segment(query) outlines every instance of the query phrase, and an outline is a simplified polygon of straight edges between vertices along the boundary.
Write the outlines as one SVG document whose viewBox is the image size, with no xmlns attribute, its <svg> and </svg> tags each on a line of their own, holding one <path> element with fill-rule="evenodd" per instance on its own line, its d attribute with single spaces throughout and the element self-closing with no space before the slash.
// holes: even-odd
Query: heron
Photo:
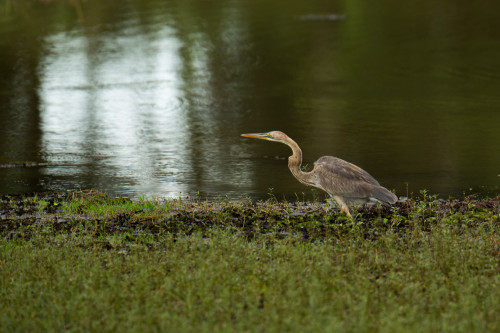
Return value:
<svg viewBox="0 0 500 333">
<path fill-rule="evenodd" d="M 300 182 L 306 185 L 318 188 L 326 192 L 336 201 L 340 208 L 348 217 L 352 219 L 348 204 L 356 203 L 360 204 L 371 203 L 379 203 L 385 205 L 390 205 L 396 202 L 398 198 L 395 194 L 379 184 L 379 182 L 367 172 L 361 168 L 351 163 L 336 157 L 330 156 L 324 156 L 319 158 L 314 164 L 312 171 L 306 172 L 301 170 L 302 158 L 302 152 L 297 143 L 281 131 L 273 131 L 264 133 L 255 133 L 241 134 L 242 137 L 252 138 L 283 143 L 290 147 L 293 153 L 288 159 L 288 167 L 295 178 Z"/>
</svg>

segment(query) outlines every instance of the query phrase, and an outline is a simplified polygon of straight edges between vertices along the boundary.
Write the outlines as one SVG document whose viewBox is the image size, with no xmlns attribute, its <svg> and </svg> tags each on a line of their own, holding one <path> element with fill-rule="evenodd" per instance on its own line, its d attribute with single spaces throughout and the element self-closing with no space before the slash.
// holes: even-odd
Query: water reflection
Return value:
<svg viewBox="0 0 500 333">
<path fill-rule="evenodd" d="M 107 183 L 107 178 L 115 178 L 117 183 L 122 182 L 123 189 L 140 184 L 159 192 L 185 192 L 186 188 L 179 176 L 179 168 L 186 159 L 187 128 L 184 110 L 180 76 L 181 62 L 179 54 L 181 43 L 176 37 L 174 29 L 164 26 L 146 37 L 131 29 L 105 36 L 90 36 L 77 32 L 71 34 L 66 32 L 47 37 L 46 44 L 51 50 L 41 64 L 41 82 L 39 92 L 41 100 L 42 152 L 49 161 L 58 161 L 68 166 L 57 171 L 58 175 L 81 173 L 93 178 L 92 183 Z M 154 181 L 160 172 L 169 180 L 161 184 Z M 100 45 L 99 51 L 95 50 L 95 43 Z M 68 151 L 72 160 L 68 160 Z"/>
<path fill-rule="evenodd" d="M 250 181 L 245 169 L 228 165 L 227 160 L 238 154 L 239 146 L 227 144 L 219 134 L 222 130 L 220 122 L 232 122 L 219 114 L 229 111 L 237 117 L 239 111 L 231 96 L 231 84 L 214 89 L 212 82 L 210 58 L 209 52 L 213 50 L 207 43 L 208 38 L 201 33 L 189 34 L 189 43 L 182 42 L 176 29 L 163 23 L 145 33 L 131 22 L 129 28 L 101 36 L 86 35 L 81 29 L 70 32 L 62 32 L 46 37 L 44 44 L 49 51 L 40 64 L 41 153 L 52 167 L 41 170 L 42 177 L 51 178 L 51 187 L 78 188 L 80 180 L 114 192 L 155 194 L 161 196 L 172 196 L 195 191 L 231 194 L 231 186 L 236 196 L 236 185 Z M 236 62 L 240 60 L 238 44 L 243 43 L 236 18 L 220 29 L 229 61 Z"/>
</svg>

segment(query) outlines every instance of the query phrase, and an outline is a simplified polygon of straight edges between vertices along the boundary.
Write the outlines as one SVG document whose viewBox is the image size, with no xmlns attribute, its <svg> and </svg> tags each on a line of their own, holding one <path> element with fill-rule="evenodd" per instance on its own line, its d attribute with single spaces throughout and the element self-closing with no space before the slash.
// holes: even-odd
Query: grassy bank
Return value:
<svg viewBox="0 0 500 333">
<path fill-rule="evenodd" d="M 392 209 L 369 209 L 358 211 L 353 222 L 322 204 L 313 203 L 241 202 L 210 202 L 186 200 L 142 200 L 135 202 L 121 198 L 112 198 L 97 192 L 84 192 L 68 196 L 48 195 L 1 198 L 0 207 L 0 331 L 144 331 L 310 331 L 479 332 L 500 330 L 499 213 L 498 200 L 472 201 L 437 201 L 426 196 L 423 200 L 400 203 Z"/>
</svg>

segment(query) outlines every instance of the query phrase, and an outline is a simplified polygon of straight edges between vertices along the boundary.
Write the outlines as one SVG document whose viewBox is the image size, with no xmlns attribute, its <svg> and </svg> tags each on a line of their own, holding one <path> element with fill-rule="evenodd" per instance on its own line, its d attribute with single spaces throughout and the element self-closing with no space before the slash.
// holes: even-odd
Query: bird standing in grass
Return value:
<svg viewBox="0 0 500 333">
<path fill-rule="evenodd" d="M 301 170 L 302 158 L 302 152 L 298 145 L 284 133 L 280 131 L 273 131 L 265 133 L 260 133 L 240 134 L 244 137 L 260 139 L 283 143 L 287 145 L 292 149 L 293 153 L 288 160 L 288 166 L 292 173 L 301 183 L 318 188 L 328 193 L 338 204 L 343 212 L 352 218 L 347 204 L 358 203 L 362 204 L 370 202 L 388 205 L 395 203 L 398 200 L 396 195 L 380 185 L 377 180 L 364 170 L 353 164 L 336 157 L 328 156 L 324 156 L 318 159 L 314 164 L 313 170 L 309 172 L 305 172 Z"/>
</svg>

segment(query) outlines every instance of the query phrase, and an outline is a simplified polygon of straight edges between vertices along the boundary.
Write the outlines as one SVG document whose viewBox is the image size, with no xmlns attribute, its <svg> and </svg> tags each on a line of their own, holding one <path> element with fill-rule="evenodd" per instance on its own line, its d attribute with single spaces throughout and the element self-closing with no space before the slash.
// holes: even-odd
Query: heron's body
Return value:
<svg viewBox="0 0 500 333">
<path fill-rule="evenodd" d="M 368 172 L 353 164 L 336 157 L 328 156 L 324 156 L 318 159 L 314 164 L 313 170 L 309 172 L 305 172 L 301 170 L 302 158 L 302 152 L 297 144 L 283 132 L 276 131 L 266 133 L 246 134 L 241 135 L 245 137 L 255 138 L 284 143 L 292 149 L 293 153 L 288 160 L 288 166 L 292 173 L 301 183 L 318 188 L 328 193 L 339 205 L 341 209 L 350 217 L 352 217 L 349 211 L 348 204 L 353 203 L 363 203 L 372 202 L 381 203 L 387 205 L 393 204 L 397 199 L 396 195 L 380 185 L 376 179 L 371 176 Z"/>
</svg>

